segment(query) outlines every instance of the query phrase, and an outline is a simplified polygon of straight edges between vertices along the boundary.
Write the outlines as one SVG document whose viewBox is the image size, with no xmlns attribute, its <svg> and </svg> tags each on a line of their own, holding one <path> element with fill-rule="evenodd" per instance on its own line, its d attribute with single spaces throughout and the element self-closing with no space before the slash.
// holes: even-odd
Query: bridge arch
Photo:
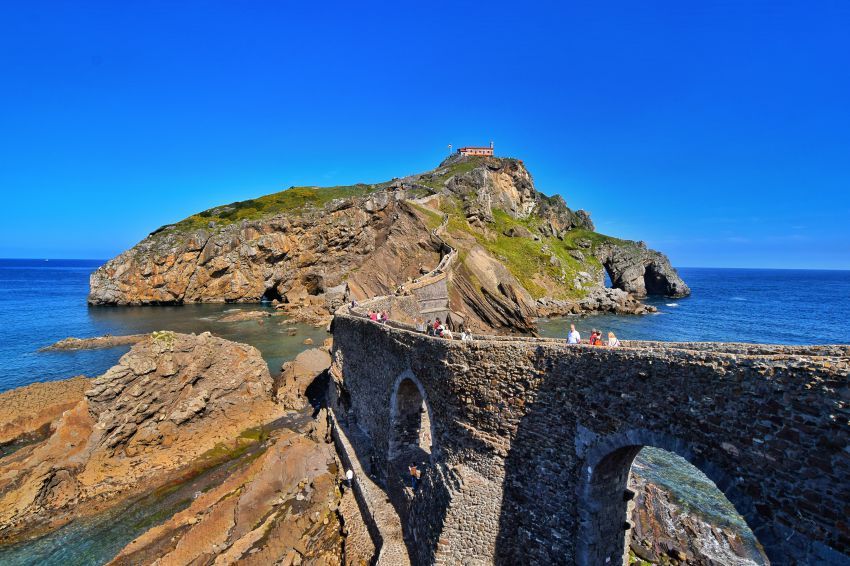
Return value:
<svg viewBox="0 0 850 566">
<path fill-rule="evenodd" d="M 407 370 L 396 378 L 392 388 L 390 403 L 390 414 L 388 435 L 387 460 L 392 465 L 402 459 L 410 463 L 425 460 L 432 463 L 435 451 L 433 415 L 424 386 L 411 370 Z"/>
<path fill-rule="evenodd" d="M 751 499 L 736 488 L 733 478 L 721 469 L 692 451 L 687 443 L 680 439 L 666 434 L 642 429 L 633 429 L 597 439 L 586 451 L 582 466 L 578 488 L 579 528 L 577 532 L 576 551 L 577 565 L 588 566 L 608 564 L 617 565 L 622 564 L 628 548 L 627 531 L 629 526 L 628 503 L 634 495 L 628 491 L 628 482 L 633 461 L 643 448 L 649 446 L 662 449 L 680 456 L 707 476 L 732 504 L 754 533 L 763 532 L 768 525 L 758 514 Z M 769 559 L 775 560 L 784 555 L 783 551 L 769 546 L 770 536 L 767 541 L 758 539 Z"/>
</svg>

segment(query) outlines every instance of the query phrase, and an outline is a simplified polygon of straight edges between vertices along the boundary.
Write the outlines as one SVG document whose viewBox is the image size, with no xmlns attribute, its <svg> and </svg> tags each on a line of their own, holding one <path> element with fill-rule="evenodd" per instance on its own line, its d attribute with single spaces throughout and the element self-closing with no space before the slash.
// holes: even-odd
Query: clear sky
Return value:
<svg viewBox="0 0 850 566">
<path fill-rule="evenodd" d="M 850 268 L 850 2 L 783 1 L 667 2 L 388 2 L 382 5 L 353 2 L 46 2 L 5 1 L 0 28 L 0 181 L 4 207 L 0 226 L 0 257 L 110 258 L 157 228 L 211 206 L 277 191 L 292 185 L 375 182 L 432 168 L 446 155 L 447 147 L 495 142 L 497 154 L 524 159 L 541 191 L 562 194 L 570 206 L 590 210 L 600 232 L 645 241 L 668 254 L 677 266 Z"/>
</svg>

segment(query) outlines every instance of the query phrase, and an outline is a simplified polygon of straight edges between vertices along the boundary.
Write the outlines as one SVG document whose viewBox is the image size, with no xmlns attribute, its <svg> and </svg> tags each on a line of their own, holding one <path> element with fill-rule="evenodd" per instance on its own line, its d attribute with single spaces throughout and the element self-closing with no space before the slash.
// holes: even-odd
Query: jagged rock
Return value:
<svg viewBox="0 0 850 566">
<path fill-rule="evenodd" d="M 260 311 L 257 310 L 253 311 L 240 311 L 222 317 L 218 319 L 218 322 L 238 322 L 254 320 L 259 320 L 271 316 L 271 313 L 267 311 Z"/>
<path fill-rule="evenodd" d="M 671 265 L 667 257 L 658 252 L 639 245 L 615 245 L 606 243 L 595 247 L 594 254 L 603 264 L 608 272 L 613 286 L 640 297 L 652 294 L 674 297 L 686 296 L 690 294 L 689 288 Z"/>
<path fill-rule="evenodd" d="M 187 508 L 132 541 L 110 562 L 112 566 L 146 564 L 254 564 L 292 564 L 294 556 L 308 564 L 342 564 L 344 552 L 340 518 L 336 512 L 340 502 L 332 447 L 321 440 L 317 441 L 284 429 L 276 432 L 270 446 L 261 455 L 238 468 L 221 484 L 199 494 Z"/>
<path fill-rule="evenodd" d="M 630 479 L 629 488 L 637 494 L 631 520 L 634 525 L 631 536 L 630 549 L 641 559 L 656 564 L 669 563 L 669 558 L 695 566 L 715 566 L 721 564 L 755 565 L 768 563 L 766 558 L 758 548 L 742 539 L 741 535 L 728 526 L 716 526 L 716 520 L 710 520 L 684 508 L 665 488 L 648 480 L 633 470 Z"/>
<path fill-rule="evenodd" d="M 419 235 L 428 231 L 403 202 L 388 198 L 384 190 L 367 197 L 352 197 L 347 207 L 331 206 L 319 211 L 308 209 L 236 224 L 220 225 L 214 230 L 187 230 L 176 225 L 164 227 L 95 271 L 90 278 L 89 303 L 94 304 L 177 304 L 191 302 L 255 302 L 265 298 L 299 304 L 308 297 L 325 293 L 330 309 L 346 299 L 346 280 L 358 299 L 389 292 L 409 278 L 415 277 L 421 264 L 435 265 L 439 260 L 439 250 L 420 245 Z"/>
<path fill-rule="evenodd" d="M 91 380 L 82 375 L 70 379 L 41 383 L 35 383 L 0 394 L 0 455 L 4 454 L 4 449 L 44 438 L 50 434 L 50 427 L 67 410 L 71 409 L 84 398 L 84 393 L 90 386 Z"/>
<path fill-rule="evenodd" d="M 320 347 L 303 351 L 293 360 L 283 364 L 278 386 L 276 392 L 276 397 L 285 408 L 299 409 L 307 405 L 306 391 L 310 384 L 330 367 L 332 361 L 328 352 Z"/>
<path fill-rule="evenodd" d="M 533 238 L 533 233 L 529 230 L 521 226 L 515 226 L 517 227 L 512 227 L 504 231 L 504 234 L 509 237 L 528 238 Z"/>
<path fill-rule="evenodd" d="M 232 444 L 243 430 L 277 418 L 283 411 L 272 399 L 273 383 L 264 360 L 255 348 L 221 339 L 206 333 L 197 336 L 165 332 L 155 333 L 133 346 L 118 364 L 93 381 L 85 396 L 54 423 L 52 434 L 42 442 L 24 447 L 0 462 L 0 542 L 10 542 L 24 534 L 31 536 L 76 517 L 103 509 L 133 495 L 167 483 L 193 466 L 204 465 L 201 455 L 217 446 Z"/>
<path fill-rule="evenodd" d="M 148 335 L 140 334 L 133 335 L 122 335 L 118 336 L 106 335 L 98 337 L 79 339 L 81 338 L 68 337 L 42 349 L 39 351 L 66 351 L 109 348 L 124 345 L 134 344 L 144 339 Z"/>
</svg>

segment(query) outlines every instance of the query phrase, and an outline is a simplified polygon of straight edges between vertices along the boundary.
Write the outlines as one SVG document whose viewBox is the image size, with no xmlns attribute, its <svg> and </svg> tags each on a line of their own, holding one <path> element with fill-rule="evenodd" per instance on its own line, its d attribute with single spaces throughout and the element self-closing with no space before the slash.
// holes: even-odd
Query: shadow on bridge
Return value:
<svg viewBox="0 0 850 566">
<path fill-rule="evenodd" d="M 727 456 L 737 451 L 734 445 L 747 446 L 730 432 L 730 445 L 717 432 L 736 423 L 706 422 L 689 410 L 689 396 L 723 395 L 720 382 L 715 390 L 701 390 L 687 383 L 688 372 L 667 375 L 663 382 L 654 382 L 657 373 L 635 364 L 633 370 L 615 374 L 616 363 L 605 364 L 605 352 L 595 366 L 569 367 L 552 360 L 543 349 L 538 349 L 540 382 L 520 422 L 507 457 L 495 555 L 496 564 L 537 563 L 543 564 L 620 565 L 627 556 L 630 525 L 628 482 L 633 461 L 643 447 L 650 446 L 678 454 L 710 478 L 748 524 L 773 564 L 802 564 L 815 563 L 850 564 L 850 559 L 821 544 L 810 540 L 777 521 L 774 513 L 780 499 L 760 488 L 758 477 L 770 477 L 768 460 L 759 469 L 744 469 L 740 466 L 721 466 L 707 455 L 723 455 L 727 464 L 736 460 Z M 741 413 L 736 420 L 742 423 L 778 421 L 776 416 L 754 404 L 752 413 Z M 803 460 L 817 448 L 808 446 L 798 452 Z M 759 445 L 750 436 L 748 445 Z"/>
</svg>

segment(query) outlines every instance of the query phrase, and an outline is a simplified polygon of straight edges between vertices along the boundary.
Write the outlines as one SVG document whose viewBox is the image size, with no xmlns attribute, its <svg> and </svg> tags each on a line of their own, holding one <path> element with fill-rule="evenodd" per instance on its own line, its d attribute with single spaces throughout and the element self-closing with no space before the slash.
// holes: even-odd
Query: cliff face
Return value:
<svg viewBox="0 0 850 566">
<path fill-rule="evenodd" d="M 413 239 L 399 238 L 399 234 L 419 234 L 424 229 L 413 215 L 402 208 L 397 198 L 404 194 L 386 189 L 365 197 L 351 197 L 333 201 L 321 209 L 299 210 L 269 218 L 248 219 L 226 224 L 209 221 L 204 227 L 191 229 L 181 226 L 166 227 L 110 261 L 91 275 L 89 302 L 93 304 L 176 304 L 188 302 L 251 302 L 267 298 L 290 302 L 321 294 L 348 281 L 350 286 L 368 294 L 389 293 L 398 283 L 418 274 L 421 264 L 435 264 L 440 259 L 436 250 Z M 377 264 L 365 260 L 381 258 Z"/>
<path fill-rule="evenodd" d="M 303 187 L 212 209 L 162 228 L 91 275 L 90 304 L 170 304 L 208 302 L 276 300 L 289 305 L 308 305 L 330 310 L 347 298 L 361 299 L 395 292 L 398 287 L 434 269 L 448 250 L 457 249 L 457 259 L 448 266 L 448 309 L 475 331 L 509 330 L 532 331 L 534 316 L 588 311 L 644 312 L 636 298 L 648 294 L 686 295 L 690 291 L 663 255 L 640 244 L 596 234 L 588 213 L 569 209 L 561 197 L 548 197 L 535 190 L 531 176 L 519 159 L 451 157 L 433 171 L 382 184 L 320 189 Z M 604 289 L 605 270 L 617 289 Z"/>
</svg>

